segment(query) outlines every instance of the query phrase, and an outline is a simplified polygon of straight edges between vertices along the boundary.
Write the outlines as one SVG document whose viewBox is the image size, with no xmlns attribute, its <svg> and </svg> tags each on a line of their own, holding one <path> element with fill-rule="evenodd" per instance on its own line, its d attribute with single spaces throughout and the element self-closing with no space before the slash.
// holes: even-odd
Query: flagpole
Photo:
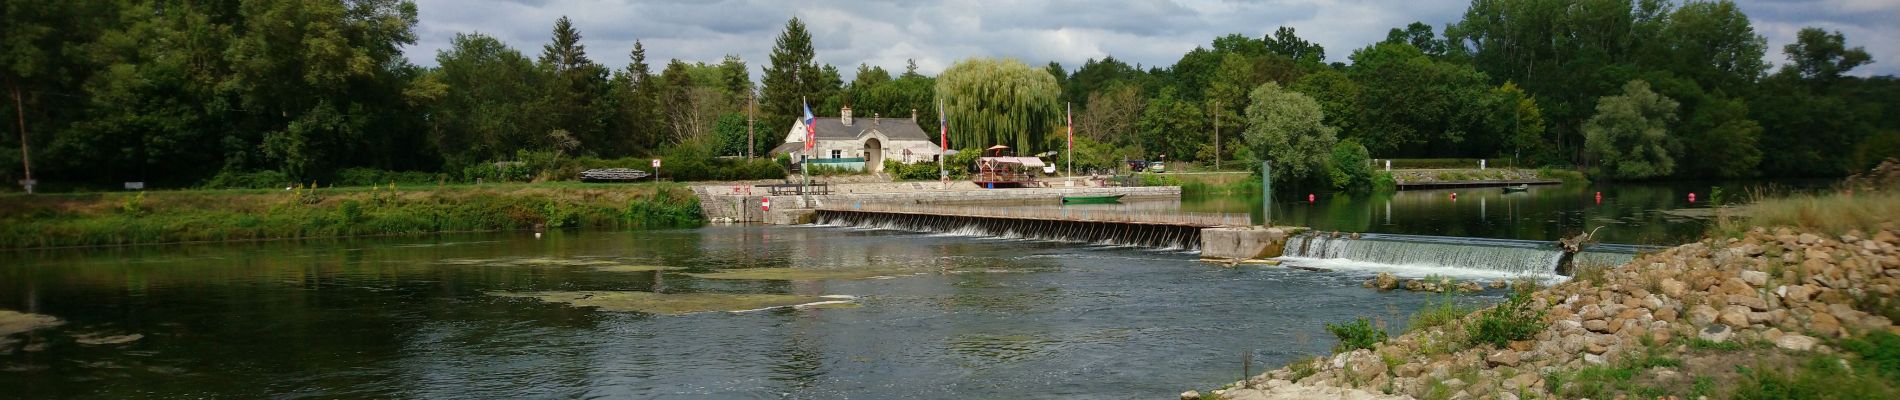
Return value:
<svg viewBox="0 0 1900 400">
<path fill-rule="evenodd" d="M 815 135 L 808 133 L 816 128 L 810 125 L 815 124 L 815 118 L 807 119 L 802 118 L 806 126 L 807 132 L 804 153 L 804 159 L 801 163 L 801 167 L 803 178 L 803 186 L 800 191 L 803 198 L 804 206 L 808 208 L 813 208 L 810 199 L 810 176 L 812 172 L 810 162 L 812 158 L 812 153 L 815 149 Z M 801 95 L 801 105 L 804 109 L 806 115 L 810 115 L 808 99 Z"/>
<path fill-rule="evenodd" d="M 1073 115 L 1073 110 L 1072 103 L 1067 103 L 1068 142 L 1067 153 L 1068 158 L 1067 167 L 1069 177 L 1074 177 L 1073 170 Z"/>
<path fill-rule="evenodd" d="M 947 142 L 947 116 L 944 110 L 941 99 L 939 99 L 940 133 L 940 153 L 938 157 L 940 177 L 940 184 L 944 190 L 948 189 L 947 169 L 945 167 L 948 147 Z"/>
</svg>

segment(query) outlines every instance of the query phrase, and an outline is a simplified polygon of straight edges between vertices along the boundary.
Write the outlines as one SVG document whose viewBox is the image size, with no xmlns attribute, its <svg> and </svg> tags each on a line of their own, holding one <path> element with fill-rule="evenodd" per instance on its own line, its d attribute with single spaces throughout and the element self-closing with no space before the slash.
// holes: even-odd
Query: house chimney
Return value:
<svg viewBox="0 0 1900 400">
<path fill-rule="evenodd" d="M 847 105 L 841 108 L 840 116 L 841 124 L 845 126 L 851 126 L 853 121 L 852 120 L 852 115 L 851 110 Z"/>
<path fill-rule="evenodd" d="M 881 124 L 881 114 L 877 113 L 874 112 L 874 125 L 878 125 Z"/>
<path fill-rule="evenodd" d="M 912 116 L 911 120 L 914 124 L 918 122 L 918 113 L 917 109 L 914 108 L 910 111 L 912 111 Z"/>
</svg>

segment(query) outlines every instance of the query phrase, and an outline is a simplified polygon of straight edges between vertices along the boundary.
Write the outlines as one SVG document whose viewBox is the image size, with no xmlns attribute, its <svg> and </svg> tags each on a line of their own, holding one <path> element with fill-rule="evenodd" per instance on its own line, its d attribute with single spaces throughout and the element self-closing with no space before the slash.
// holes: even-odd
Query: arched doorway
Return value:
<svg viewBox="0 0 1900 400">
<path fill-rule="evenodd" d="M 884 159 L 881 141 L 876 138 L 868 138 L 865 142 L 864 147 L 865 169 L 870 172 L 877 173 L 881 173 L 883 168 L 882 164 Z"/>
</svg>

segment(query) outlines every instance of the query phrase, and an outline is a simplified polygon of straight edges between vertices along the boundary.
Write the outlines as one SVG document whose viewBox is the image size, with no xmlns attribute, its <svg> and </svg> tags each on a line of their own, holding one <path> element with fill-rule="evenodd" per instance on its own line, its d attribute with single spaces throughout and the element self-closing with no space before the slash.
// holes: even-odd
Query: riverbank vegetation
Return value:
<svg viewBox="0 0 1900 400">
<path fill-rule="evenodd" d="M 367 183 L 569 179 L 578 167 L 648 168 L 644 160 L 661 157 L 676 180 L 766 178 L 783 174 L 752 162 L 691 173 L 689 160 L 717 157 L 768 159 L 783 135 L 746 132 L 782 132 L 806 106 L 822 117 L 850 104 L 859 115 L 929 115 L 940 101 L 948 107 L 953 148 L 1011 144 L 1020 155 L 1067 149 L 1063 104 L 1073 104 L 1076 169 L 1108 169 L 1126 158 L 1254 166 L 1274 160 L 1276 178 L 1310 180 L 1301 184 L 1364 187 L 1374 181 L 1356 173 L 1361 158 L 1513 159 L 1514 166 L 1585 170 L 1610 179 L 1836 176 L 1900 152 L 1900 79 L 1850 75 L 1871 56 L 1839 32 L 1807 27 L 1785 48 L 1771 50 L 1739 6 L 1729 1 L 1599 1 L 1582 8 L 1562 2 L 1474 1 L 1460 18 L 1439 28 L 1422 21 L 1391 29 L 1383 41 L 1329 52 L 1288 27 L 1220 36 L 1169 65 L 1138 66 L 1110 56 L 1070 66 L 989 59 L 959 61 L 934 78 L 915 65 L 859 65 L 848 82 L 840 67 L 819 62 L 810 30 L 796 17 L 782 25 L 768 60 L 648 60 L 643 42 L 624 55 L 589 54 L 582 32 L 567 18 L 555 19 L 537 55 L 481 33 L 460 33 L 424 67 L 406 62 L 402 52 L 417 42 L 418 7 L 407 0 L 168 3 L 86 0 L 22 4 L 1 16 L 15 45 L 0 53 L 0 79 L 18 103 L 0 109 L 0 120 L 23 120 L 31 129 L 0 137 L 0 146 L 26 148 L 43 189 L 98 189 L 145 181 L 150 188 L 263 187 L 289 182 L 354 183 L 375 170 Z M 0 182 L 25 178 L 19 152 L 0 152 Z M 1778 51 L 1790 61 L 1777 71 L 1763 59 Z M 921 116 L 916 121 L 928 132 L 937 130 L 938 120 Z M 521 171 L 521 164 L 561 164 Z M 745 114 L 756 97 L 757 119 Z"/>
<path fill-rule="evenodd" d="M 644 229 L 697 226 L 703 222 L 697 199 L 687 188 L 675 184 L 605 185 L 570 183 L 566 184 L 502 184 L 430 186 L 382 186 L 358 188 L 299 187 L 291 190 L 211 190 L 39 195 L 0 195 L 0 248 L 24 248 L 300 238 L 581 227 Z"/>
</svg>

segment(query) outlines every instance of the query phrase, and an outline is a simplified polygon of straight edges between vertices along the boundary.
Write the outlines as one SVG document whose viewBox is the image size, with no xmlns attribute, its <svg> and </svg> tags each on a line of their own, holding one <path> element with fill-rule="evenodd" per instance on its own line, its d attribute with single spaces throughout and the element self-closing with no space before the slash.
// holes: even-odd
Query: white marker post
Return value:
<svg viewBox="0 0 1900 400">
<path fill-rule="evenodd" d="M 661 159 L 651 159 L 651 167 L 654 168 L 654 181 L 658 182 L 660 178 L 660 169 L 662 165 Z"/>
</svg>

